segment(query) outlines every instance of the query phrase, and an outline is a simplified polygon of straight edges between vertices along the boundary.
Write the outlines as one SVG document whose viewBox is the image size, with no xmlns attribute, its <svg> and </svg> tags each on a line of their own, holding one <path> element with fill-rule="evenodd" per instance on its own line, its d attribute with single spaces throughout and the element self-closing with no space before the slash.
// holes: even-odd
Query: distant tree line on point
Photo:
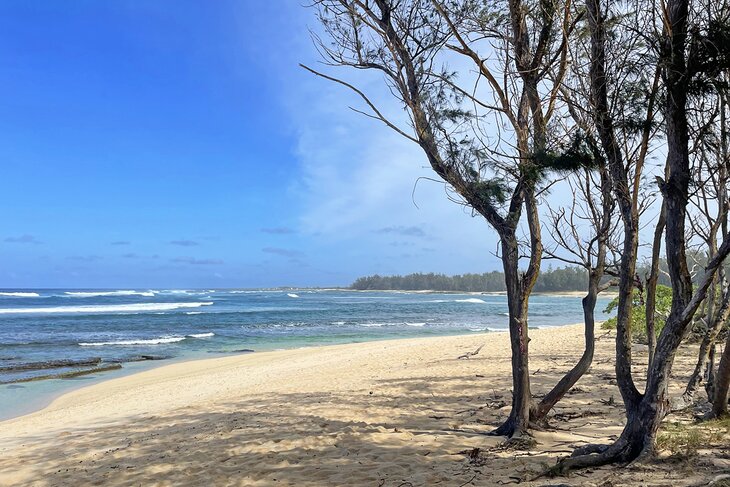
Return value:
<svg viewBox="0 0 730 487">
<path fill-rule="evenodd" d="M 502 292 L 506 290 L 503 272 L 492 271 L 480 274 L 470 273 L 450 276 L 438 273 L 415 273 L 404 275 L 382 276 L 377 274 L 356 279 L 349 288 L 357 290 L 424 290 L 447 291 L 480 292 Z M 550 268 L 541 272 L 534 289 L 537 292 L 578 291 L 584 291 L 586 287 L 587 274 L 585 269 L 571 266 Z"/>
</svg>

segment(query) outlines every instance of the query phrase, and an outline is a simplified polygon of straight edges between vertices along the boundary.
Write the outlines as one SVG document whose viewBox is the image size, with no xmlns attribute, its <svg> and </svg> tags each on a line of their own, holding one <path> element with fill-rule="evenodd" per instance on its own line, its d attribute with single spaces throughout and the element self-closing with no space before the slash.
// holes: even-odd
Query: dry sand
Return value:
<svg viewBox="0 0 730 487">
<path fill-rule="evenodd" d="M 549 485 L 704 485 L 717 475 L 730 470 L 730 456 L 720 448 L 703 451 L 691 461 L 667 461 L 624 468 L 609 467 L 580 472 L 569 478 L 528 481 L 558 458 L 585 442 L 608 441 L 620 433 L 623 415 L 612 372 L 613 341 L 609 335 L 598 340 L 594 367 L 556 409 L 551 430 L 535 433 L 538 444 L 531 452 L 501 449 L 501 439 L 483 435 L 509 414 L 509 346 L 506 332 L 464 336 L 406 339 L 270 352 L 180 363 L 97 384 L 62 396 L 44 410 L 0 424 L 0 486 L 158 485 L 163 486 L 242 485 L 382 486 Z M 544 392 L 573 364 L 582 351 L 582 326 L 531 331 L 531 366 L 535 393 Z M 692 359 L 691 350 L 685 350 L 678 360 L 678 381 L 684 380 Z M 479 354 L 465 361 L 455 358 L 486 343 Z M 467 455 L 473 448 L 480 448 L 479 455 Z"/>
</svg>

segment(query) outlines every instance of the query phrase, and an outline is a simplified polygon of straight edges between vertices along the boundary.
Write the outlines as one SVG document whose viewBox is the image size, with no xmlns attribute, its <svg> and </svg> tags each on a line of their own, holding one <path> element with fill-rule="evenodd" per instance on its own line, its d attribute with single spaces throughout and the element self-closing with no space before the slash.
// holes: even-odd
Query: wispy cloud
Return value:
<svg viewBox="0 0 730 487">
<path fill-rule="evenodd" d="M 266 247 L 261 250 L 266 253 L 292 258 L 298 258 L 303 256 L 305 254 L 302 252 L 297 250 L 289 249 L 274 247 Z"/>
<path fill-rule="evenodd" d="M 115 242 L 111 242 L 110 245 L 119 246 L 129 245 L 132 243 L 129 241 L 113 241 Z"/>
<path fill-rule="evenodd" d="M 183 239 L 181 240 L 174 240 L 169 242 L 169 244 L 174 245 L 186 247 L 190 247 L 199 245 L 200 244 L 196 241 Z"/>
<path fill-rule="evenodd" d="M 420 228 L 415 226 L 388 226 L 390 227 L 385 227 L 375 230 L 375 233 L 382 234 L 393 234 L 402 236 L 415 237 L 425 237 L 426 233 Z"/>
<path fill-rule="evenodd" d="M 411 242 L 403 241 L 393 241 L 388 244 L 389 246 L 394 247 L 411 247 L 415 246 L 415 243 Z"/>
<path fill-rule="evenodd" d="M 261 232 L 271 234 L 292 234 L 296 233 L 294 229 L 287 227 L 272 227 L 268 228 L 261 228 Z"/>
<path fill-rule="evenodd" d="M 224 261 L 219 259 L 200 259 L 192 257 L 179 257 L 169 260 L 174 263 L 178 263 L 196 265 L 220 265 L 224 264 Z"/>
<path fill-rule="evenodd" d="M 443 183 L 433 182 L 434 174 L 420 148 L 370 119 L 352 113 L 345 108 L 360 101 L 345 90 L 325 90 L 322 80 L 306 81 L 297 86 L 295 100 L 307 100 L 306 104 L 292 106 L 292 118 L 299 128 L 297 154 L 300 167 L 300 176 L 291 191 L 301 196 L 299 226 L 304 234 L 351 251 L 361 256 L 358 262 L 346 262 L 354 268 L 365 268 L 364 272 L 403 273 L 416 269 L 455 273 L 473 269 L 485 269 L 484 249 L 493 247 L 496 237 L 480 219 L 475 218 L 461 206 L 449 201 Z M 381 82 L 358 72 L 350 74 L 349 80 L 369 94 L 376 104 L 391 112 L 386 115 L 407 127 L 407 123 Z M 406 263 L 401 250 L 419 248 L 426 241 L 445 257 L 437 262 L 415 251 Z M 485 265 L 498 264 L 497 259 Z M 394 239 L 401 243 L 389 245 Z M 450 252 L 454 248 L 460 249 L 458 253 Z"/>
<path fill-rule="evenodd" d="M 122 258 L 127 259 L 159 259 L 160 256 L 156 254 L 152 255 L 142 255 L 135 253 L 126 253 L 121 255 Z"/>
<path fill-rule="evenodd" d="M 4 239 L 4 241 L 10 243 L 33 244 L 41 244 L 42 242 L 38 240 L 34 235 L 25 234 L 15 237 L 8 237 Z"/>
<path fill-rule="evenodd" d="M 69 256 L 65 258 L 68 260 L 78 262 L 94 262 L 102 259 L 100 258 L 102 257 L 95 255 L 90 255 L 86 256 Z"/>
</svg>

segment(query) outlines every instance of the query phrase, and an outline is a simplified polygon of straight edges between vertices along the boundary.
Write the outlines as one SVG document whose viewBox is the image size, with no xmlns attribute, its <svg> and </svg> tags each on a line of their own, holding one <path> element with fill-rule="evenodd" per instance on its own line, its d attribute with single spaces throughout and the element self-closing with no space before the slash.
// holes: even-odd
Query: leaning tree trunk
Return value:
<svg viewBox="0 0 730 487">
<path fill-rule="evenodd" d="M 590 272 L 588 293 L 582 300 L 584 320 L 585 349 L 581 357 L 574 367 L 566 374 L 540 402 L 533 410 L 531 414 L 531 421 L 536 423 L 544 422 L 549 412 L 579 380 L 589 369 L 593 359 L 595 348 L 595 309 L 600 282 L 603 272 L 595 269 Z"/>
<path fill-rule="evenodd" d="M 601 224 L 597 228 L 597 252 L 595 264 L 589 269 L 588 278 L 588 292 L 582 300 L 584 323 L 585 349 L 581 357 L 574 367 L 564 376 L 531 412 L 531 422 L 546 422 L 547 413 L 552 409 L 589 369 L 593 359 L 595 348 L 595 310 L 597 297 L 601 289 L 601 281 L 604 275 L 607 250 L 607 241 L 609 236 L 613 206 L 611 195 L 610 179 L 604 164 L 600 171 L 601 176 L 602 216 Z"/>
<path fill-rule="evenodd" d="M 610 445 L 590 445 L 577 449 L 570 458 L 563 460 L 554 467 L 553 472 L 564 473 L 572 469 L 599 466 L 614 462 L 626 462 L 653 451 L 655 444 L 656 435 L 663 419 L 669 411 L 668 384 L 674 359 L 686 329 L 707 293 L 710 282 L 730 252 L 730 239 L 725 239 L 717 256 L 709 262 L 696 292 L 682 309 L 673 309 L 658 340 L 655 359 L 650 370 L 645 393 L 635 408 L 626 408 L 627 422 L 618 440 Z M 730 353 L 726 353 L 726 373 L 730 374 Z M 670 244 L 667 238 L 668 249 L 675 249 L 675 243 Z M 727 399 L 727 388 L 724 397 Z"/>
<path fill-rule="evenodd" d="M 703 372 L 706 368 L 710 358 L 711 350 L 715 347 L 718 336 L 724 325 L 730 315 L 730 284 L 724 293 L 720 309 L 713 313 L 712 320 L 707 332 L 703 337 L 698 355 L 698 361 L 685 389 L 682 397 L 684 404 L 690 404 L 701 381 Z M 709 300 L 713 299 L 714 286 L 707 299 Z M 712 400 L 712 395 L 707 396 Z"/>
</svg>

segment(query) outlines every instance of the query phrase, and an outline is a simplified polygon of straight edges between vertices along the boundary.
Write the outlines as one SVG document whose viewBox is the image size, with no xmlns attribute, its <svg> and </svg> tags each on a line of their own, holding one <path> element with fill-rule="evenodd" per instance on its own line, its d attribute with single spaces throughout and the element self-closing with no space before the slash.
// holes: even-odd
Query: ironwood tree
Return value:
<svg viewBox="0 0 730 487">
<path fill-rule="evenodd" d="M 661 5 L 661 32 L 655 35 L 658 65 L 660 69 L 663 99 L 663 131 L 666 144 L 666 178 L 656 177 L 662 197 L 666 220 L 664 232 L 668 269 L 672 287 L 672 304 L 668 318 L 657 340 L 655 353 L 649 368 L 643 393 L 636 388 L 632 375 L 630 356 L 624 350 L 624 344 L 617 341 L 617 380 L 625 405 L 627 420 L 621 436 L 611 445 L 591 445 L 578 449 L 573 456 L 559 463 L 555 471 L 565 471 L 572 468 L 601 465 L 615 461 L 629 461 L 654 452 L 657 430 L 669 410 L 668 384 L 676 352 L 697 310 L 707 295 L 708 290 L 730 249 L 730 239 L 725 239 L 713 257 L 708 260 L 695 289 L 687 258 L 686 224 L 692 174 L 690 151 L 688 112 L 691 98 L 716 68 L 727 62 L 727 49 L 717 49 L 726 44 L 725 30 L 715 25 L 720 17 L 716 8 L 727 8 L 720 3 L 702 4 L 685 0 L 670 0 Z M 620 167 L 610 155 L 615 149 L 616 139 L 606 101 L 608 84 L 606 66 L 607 7 L 599 0 L 587 0 L 586 9 L 591 38 L 590 75 L 593 114 L 597 128 L 605 132 L 601 139 L 614 175 L 619 175 Z M 620 278 L 622 288 L 632 278 L 623 269 Z M 614 192 L 619 200 L 623 197 L 621 189 L 614 180 Z"/>
<path fill-rule="evenodd" d="M 431 167 L 460 200 L 482 216 L 500 237 L 500 251 L 507 294 L 512 361 L 513 396 L 510 416 L 494 433 L 517 439 L 529 429 L 530 421 L 540 414 L 530 390 L 528 319 L 529 298 L 539 273 L 543 249 L 538 199 L 550 171 L 568 171 L 593 160 L 575 155 L 584 153 L 579 142 L 567 140 L 551 122 L 558 110 L 560 81 L 566 70 L 567 40 L 575 24 L 569 2 L 511 0 L 486 3 L 471 1 L 441 3 L 433 0 L 319 0 L 314 2 L 327 39 L 314 38 L 327 65 L 380 72 L 393 96 L 400 102 L 407 115 L 405 122 L 386 117 L 366 93 L 341 78 L 306 67 L 315 74 L 345 86 L 357 93 L 368 107 L 370 115 L 421 147 Z M 456 59 L 468 61 L 476 75 L 471 77 L 449 70 L 447 61 Z M 527 230 L 526 243 L 520 239 L 522 228 Z"/>
</svg>

